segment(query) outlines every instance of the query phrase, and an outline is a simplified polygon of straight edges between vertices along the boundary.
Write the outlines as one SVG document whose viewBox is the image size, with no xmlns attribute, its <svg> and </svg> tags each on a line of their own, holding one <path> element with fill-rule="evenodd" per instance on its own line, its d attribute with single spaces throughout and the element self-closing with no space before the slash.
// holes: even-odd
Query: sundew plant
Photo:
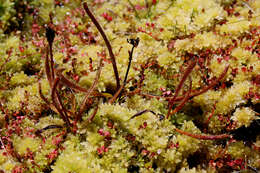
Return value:
<svg viewBox="0 0 260 173">
<path fill-rule="evenodd" d="M 171 173 L 260 172 L 260 166 L 260 4 L 260 0 L 43 0 L 0 0 L 0 173 L 118 173 L 144 173 L 148 172 Z"/>
</svg>

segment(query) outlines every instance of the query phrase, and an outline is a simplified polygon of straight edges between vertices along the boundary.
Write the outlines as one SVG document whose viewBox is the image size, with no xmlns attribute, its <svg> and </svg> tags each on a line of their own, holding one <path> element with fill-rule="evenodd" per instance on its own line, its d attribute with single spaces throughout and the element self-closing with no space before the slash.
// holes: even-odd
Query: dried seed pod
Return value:
<svg viewBox="0 0 260 173">
<path fill-rule="evenodd" d="M 47 27 L 46 30 L 46 34 L 45 32 L 47 40 L 49 44 L 52 44 L 54 40 L 55 36 L 55 32 L 51 27 Z"/>
</svg>

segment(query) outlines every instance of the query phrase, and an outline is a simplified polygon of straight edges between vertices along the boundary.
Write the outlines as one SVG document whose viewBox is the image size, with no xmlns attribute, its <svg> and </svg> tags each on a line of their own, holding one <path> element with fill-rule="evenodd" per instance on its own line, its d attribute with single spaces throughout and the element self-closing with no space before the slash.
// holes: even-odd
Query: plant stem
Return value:
<svg viewBox="0 0 260 173">
<path fill-rule="evenodd" d="M 206 86 L 199 90 L 192 90 L 192 92 L 189 97 L 192 98 L 202 94 L 206 92 L 213 87 L 220 81 L 223 79 L 227 72 L 229 68 L 229 65 L 227 65 L 224 70 L 218 78 L 210 83 L 208 86 Z M 174 96 L 167 97 L 156 95 L 154 95 L 146 93 L 138 93 L 139 95 L 151 98 L 158 98 L 156 99 L 165 98 L 166 100 L 169 99 L 173 99 Z M 174 99 L 174 101 L 180 101 L 186 96 L 179 96 Z"/>
<path fill-rule="evenodd" d="M 85 2 L 84 1 L 83 6 L 86 12 L 100 33 L 104 40 L 109 52 L 110 58 L 113 66 L 114 74 L 116 79 L 117 91 L 120 87 L 120 81 L 117 67 L 115 57 L 113 53 L 111 45 L 106 36 L 102 28 L 92 13 L 89 9 L 87 3 Z"/>
<path fill-rule="evenodd" d="M 191 61 L 189 65 L 185 71 L 183 76 L 179 84 L 178 85 L 174 95 L 173 98 L 170 99 L 169 104 L 169 108 L 167 116 L 168 118 L 170 115 L 170 113 L 173 106 L 174 102 L 178 95 L 184 83 L 188 77 L 189 75 L 192 71 L 196 64 L 197 60 L 195 59 L 191 60 Z"/>
<path fill-rule="evenodd" d="M 89 99 L 89 97 L 96 87 L 98 83 L 101 73 L 103 59 L 100 59 L 100 61 L 97 73 L 96 72 L 96 76 L 92 85 L 86 94 L 82 103 L 79 111 L 77 115 L 76 116 L 76 121 L 80 120 L 82 116 L 83 111 L 86 109 L 87 102 Z"/>
<path fill-rule="evenodd" d="M 47 53 L 45 61 L 45 70 L 47 78 L 49 82 L 50 88 L 52 85 L 53 79 L 51 74 L 49 60 L 49 54 L 47 49 Z"/>
<path fill-rule="evenodd" d="M 132 60 L 133 58 L 133 54 L 134 48 L 138 46 L 140 40 L 139 39 L 138 37 L 137 39 L 133 39 L 127 40 L 129 44 L 132 44 L 132 48 L 131 51 L 127 52 L 129 53 L 129 61 L 127 69 L 124 80 L 122 85 L 117 91 L 113 97 L 109 100 L 109 103 L 112 104 L 121 93 L 121 92 L 126 84 L 127 83 L 127 79 L 128 75 L 131 65 Z"/>
<path fill-rule="evenodd" d="M 68 128 L 72 127 L 71 126 L 71 124 L 68 118 L 68 115 L 67 115 L 65 107 L 63 106 L 60 98 L 58 93 L 56 89 L 60 80 L 60 79 L 58 76 L 54 81 L 51 91 L 51 97 L 54 105 L 57 110 L 61 116 L 62 118 L 65 122 Z"/>
<path fill-rule="evenodd" d="M 215 140 L 228 138 L 232 138 L 232 136 L 227 134 L 215 135 L 209 135 L 195 134 L 191 134 L 193 133 L 186 132 L 177 128 L 175 128 L 176 131 L 181 134 L 192 137 L 193 138 L 204 140 Z"/>
<path fill-rule="evenodd" d="M 181 110 L 187 101 L 189 100 L 192 87 L 192 81 L 190 77 L 190 85 L 189 89 L 186 93 L 184 97 L 177 107 L 171 112 L 170 112 L 169 116 L 170 116 L 176 113 Z M 168 114 L 167 117 L 165 118 L 168 118 Z"/>
</svg>

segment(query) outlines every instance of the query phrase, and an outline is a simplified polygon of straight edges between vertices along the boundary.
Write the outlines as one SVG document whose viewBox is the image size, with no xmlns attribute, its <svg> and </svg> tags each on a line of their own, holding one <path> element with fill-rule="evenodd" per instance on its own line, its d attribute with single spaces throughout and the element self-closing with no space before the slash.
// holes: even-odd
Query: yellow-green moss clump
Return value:
<svg viewBox="0 0 260 173">
<path fill-rule="evenodd" d="M 252 121 L 253 120 L 257 117 L 255 117 L 255 113 L 252 109 L 244 107 L 244 108 L 241 109 L 237 108 L 234 113 L 234 114 L 231 118 L 238 123 L 238 126 L 242 126 L 243 125 L 247 127 L 248 126 L 249 126 Z"/>
<path fill-rule="evenodd" d="M 35 0 L 0 0 L 0 173 L 50 172 L 57 173 L 116 172 L 120 173 L 145 172 L 170 172 L 190 173 L 247 171 L 251 169 L 260 170 L 260 137 L 252 128 L 259 129 L 259 121 L 260 63 L 259 59 L 260 7 L 259 0 L 128 0 L 89 0 L 85 1 Z M 86 1 L 90 10 L 103 29 L 111 45 L 116 61 L 121 86 L 129 64 L 133 40 L 139 38 L 139 44 L 134 48 L 130 70 L 124 87 L 117 98 L 111 100 L 117 91 L 115 76 L 109 51 L 100 33 L 82 7 Z M 48 72 L 47 56 L 51 58 L 49 45 L 46 36 L 46 28 L 55 30 L 55 36 L 52 47 L 54 66 L 54 80 Z M 88 89 L 94 84 L 100 60 L 103 59 L 101 73 L 96 86 L 86 102 L 86 111 L 80 111 Z M 166 119 L 175 94 L 183 76 L 187 77 L 173 103 L 172 109 L 177 112 Z M 184 76 L 192 63 L 196 63 L 188 76 Z M 216 139 L 225 132 L 227 139 Z M 58 72 L 62 69 L 62 75 L 71 82 L 67 82 Z M 239 131 L 242 129 L 251 130 L 250 133 Z M 241 134 L 249 138 L 241 140 Z M 229 135 L 233 134 L 233 140 L 229 140 Z M 69 124 L 63 117 L 68 117 Z"/>
</svg>

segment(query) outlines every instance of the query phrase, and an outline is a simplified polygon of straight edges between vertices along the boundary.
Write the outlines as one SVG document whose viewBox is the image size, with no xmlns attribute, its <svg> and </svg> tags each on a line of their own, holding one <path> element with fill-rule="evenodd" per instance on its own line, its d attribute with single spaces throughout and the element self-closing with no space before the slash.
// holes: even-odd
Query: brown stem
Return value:
<svg viewBox="0 0 260 173">
<path fill-rule="evenodd" d="M 50 77 L 51 77 L 51 81 L 53 81 L 55 76 L 54 75 L 54 67 L 53 52 L 52 47 L 55 36 L 55 32 L 52 28 L 48 26 L 46 29 L 46 37 L 49 45 L 50 61 L 50 68 L 48 64 L 48 69 Z M 50 14 L 51 22 L 52 24 L 52 19 Z M 48 58 L 48 62 L 49 64 L 49 60 Z M 46 70 L 46 73 L 48 76 L 47 72 Z"/>
<path fill-rule="evenodd" d="M 213 116 L 215 112 L 216 106 L 217 101 L 216 103 L 215 101 L 215 104 L 214 104 L 211 112 L 208 118 L 205 122 L 204 124 L 208 125 L 208 124 L 210 120 Z"/>
<path fill-rule="evenodd" d="M 202 94 L 206 92 L 210 89 L 214 87 L 217 83 L 223 79 L 227 72 L 229 68 L 229 65 L 227 65 L 221 75 L 215 80 L 209 84 L 209 85 L 198 91 L 196 93 L 196 91 L 189 97 L 194 97 Z"/>
<path fill-rule="evenodd" d="M 65 122 L 67 126 L 67 127 L 71 127 L 71 125 L 69 121 L 68 116 L 65 110 L 66 110 L 64 106 L 62 104 L 61 100 L 57 91 L 56 90 L 57 87 L 60 80 L 61 79 L 57 77 L 54 81 L 54 83 L 51 90 L 52 91 L 51 94 L 52 100 L 55 107 L 58 111 L 62 118 Z"/>
<path fill-rule="evenodd" d="M 50 55 L 51 65 L 50 63 L 51 67 L 50 65 L 51 69 L 51 76 L 53 80 L 55 78 L 54 73 L 54 63 L 53 56 L 52 43 L 50 43 L 49 46 L 50 51 Z"/>
<path fill-rule="evenodd" d="M 134 118 L 139 116 L 147 112 L 150 112 L 155 115 L 157 114 L 155 112 L 151 110 L 146 109 L 133 115 L 130 119 L 134 119 Z"/>
<path fill-rule="evenodd" d="M 206 92 L 213 87 L 220 81 L 223 79 L 227 72 L 229 68 L 229 66 L 230 65 L 226 66 L 224 70 L 218 78 L 212 82 L 207 86 L 206 86 L 203 88 L 197 91 L 198 90 L 192 90 L 192 93 L 190 94 L 190 98 L 192 98 L 199 95 L 204 93 Z M 173 99 L 173 97 L 174 96 L 167 97 L 156 95 L 154 95 L 146 93 L 138 93 L 139 95 L 151 98 L 156 98 L 158 99 L 162 98 L 169 99 Z M 176 101 L 180 101 L 186 96 L 179 96 L 174 99 Z"/>
<path fill-rule="evenodd" d="M 47 107 L 48 105 L 50 109 L 57 113 L 59 113 L 55 106 L 51 103 L 49 102 L 47 98 L 43 95 L 41 87 L 41 83 L 39 81 L 38 85 L 39 84 L 38 86 L 39 90 L 39 94 L 41 98 L 47 105 Z"/>
<path fill-rule="evenodd" d="M 129 61 L 127 69 L 124 80 L 122 86 L 118 89 L 116 93 L 109 101 L 110 105 L 111 104 L 118 98 L 121 93 L 121 92 L 125 86 L 127 82 L 127 79 L 128 75 L 131 65 L 131 64 L 133 57 L 134 48 L 138 46 L 140 40 L 139 39 L 138 37 L 137 39 L 133 39 L 127 40 L 129 44 L 132 44 L 132 48 L 131 51 L 127 52 L 129 53 Z"/>
<path fill-rule="evenodd" d="M 108 101 L 110 104 L 114 103 L 114 102 L 120 94 L 124 87 L 124 84 L 122 84 L 113 97 Z"/>
<path fill-rule="evenodd" d="M 81 106 L 79 112 L 76 117 L 76 121 L 80 120 L 82 116 L 83 111 L 86 109 L 87 102 L 89 99 L 89 97 L 96 87 L 97 85 L 101 74 L 102 64 L 103 59 L 100 59 L 99 68 L 98 66 L 98 71 L 97 71 L 95 79 L 92 85 L 86 94 Z"/>
<path fill-rule="evenodd" d="M 170 99 L 169 104 L 169 108 L 167 116 L 168 118 L 170 115 L 170 113 L 173 106 L 174 102 L 178 95 L 180 91 L 183 86 L 184 82 L 185 82 L 189 75 L 192 71 L 196 64 L 197 60 L 198 59 L 194 59 L 193 61 L 192 59 L 189 65 L 185 71 L 183 76 L 180 82 L 177 87 L 174 95 L 173 98 Z"/>
<path fill-rule="evenodd" d="M 192 81 L 190 77 L 190 85 L 189 89 L 186 93 L 185 96 L 176 108 L 171 112 L 170 112 L 169 116 L 170 116 L 176 113 L 181 110 L 187 101 L 189 100 L 192 86 Z M 167 117 L 165 118 L 168 118 L 168 114 Z"/>
<path fill-rule="evenodd" d="M 47 78 L 49 82 L 49 85 L 52 86 L 53 79 L 51 74 L 49 62 L 49 56 L 48 51 L 47 49 L 47 53 L 45 61 L 45 70 Z"/>
<path fill-rule="evenodd" d="M 50 105 L 50 103 L 47 98 L 43 95 L 41 87 L 41 83 L 39 81 L 38 86 L 39 90 L 39 94 L 43 101 L 48 105 Z"/>
<path fill-rule="evenodd" d="M 177 128 L 175 128 L 176 131 L 181 134 L 192 137 L 193 138 L 204 140 L 215 140 L 228 138 L 232 138 L 232 136 L 227 134 L 215 135 L 208 135 L 194 134 L 187 132 L 184 131 Z"/>
<path fill-rule="evenodd" d="M 74 90 L 86 93 L 88 92 L 88 89 L 86 89 L 72 82 L 68 79 L 62 74 L 63 69 L 60 69 L 56 71 L 56 75 L 60 78 L 60 82 L 65 85 L 72 89 L 74 89 Z"/>
<path fill-rule="evenodd" d="M 102 36 L 108 49 L 111 60 L 113 67 L 115 78 L 116 78 L 117 88 L 118 90 L 120 87 L 120 81 L 117 67 L 115 57 L 113 53 L 111 45 L 106 36 L 102 28 L 92 13 L 89 9 L 87 3 L 85 2 L 84 1 L 83 6 L 86 12 Z"/>
<path fill-rule="evenodd" d="M 138 45 L 140 40 L 139 38 L 135 39 L 130 39 L 128 40 L 127 38 L 128 43 L 132 45 L 132 47 L 131 51 L 127 52 L 129 53 L 129 61 L 127 69 L 124 80 L 124 85 L 126 84 L 129 71 L 130 70 L 131 64 L 133 57 L 134 47 L 135 49 Z"/>
<path fill-rule="evenodd" d="M 88 123 L 89 121 L 91 123 L 93 120 L 98 110 L 98 106 L 95 107 L 97 108 L 95 108 L 93 113 L 92 114 L 88 119 Z"/>
</svg>

